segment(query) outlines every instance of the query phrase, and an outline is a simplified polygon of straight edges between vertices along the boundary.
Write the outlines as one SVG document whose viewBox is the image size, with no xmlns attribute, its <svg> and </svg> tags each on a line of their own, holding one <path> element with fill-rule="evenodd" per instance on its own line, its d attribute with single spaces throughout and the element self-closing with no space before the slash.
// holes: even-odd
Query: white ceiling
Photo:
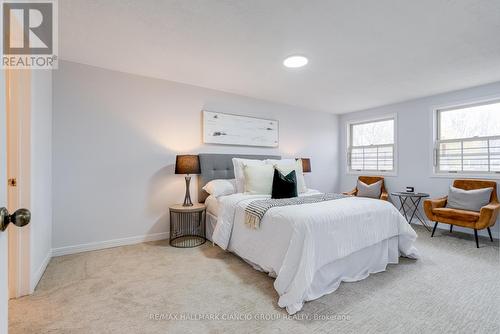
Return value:
<svg viewBox="0 0 500 334">
<path fill-rule="evenodd" d="M 63 59 L 131 73 L 176 81 L 327 112 L 343 113 L 482 84 L 500 80 L 500 1 L 495 0 L 192 0 L 65 0 L 59 2 L 60 55 Z M 283 57 L 297 53 L 309 57 L 309 64 L 303 69 L 287 69 L 282 66 Z"/>
</svg>

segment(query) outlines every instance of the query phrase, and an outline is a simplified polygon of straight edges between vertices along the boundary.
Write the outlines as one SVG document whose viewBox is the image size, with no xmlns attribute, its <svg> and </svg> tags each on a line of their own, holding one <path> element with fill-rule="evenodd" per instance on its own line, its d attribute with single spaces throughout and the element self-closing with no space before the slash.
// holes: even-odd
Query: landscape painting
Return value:
<svg viewBox="0 0 500 334">
<path fill-rule="evenodd" d="M 204 143 L 230 145 L 254 146 L 267 147 L 278 147 L 279 143 L 279 124 L 277 120 L 271 120 L 223 113 L 208 111 L 203 111 L 203 131 Z"/>
</svg>

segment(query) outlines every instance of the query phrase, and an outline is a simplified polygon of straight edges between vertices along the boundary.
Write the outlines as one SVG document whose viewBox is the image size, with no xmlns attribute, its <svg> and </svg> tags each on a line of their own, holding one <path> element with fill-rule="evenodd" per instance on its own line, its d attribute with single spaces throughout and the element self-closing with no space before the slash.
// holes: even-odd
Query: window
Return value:
<svg viewBox="0 0 500 334">
<path fill-rule="evenodd" d="M 437 133 L 434 152 L 434 160 L 435 172 L 440 173 L 483 174 L 491 174 L 500 173 L 500 100 L 492 102 L 437 110 Z"/>
<path fill-rule="evenodd" d="M 349 124 L 349 137 L 348 160 L 349 172 L 363 171 L 384 172 L 395 172 L 394 162 L 395 150 L 395 118 L 391 117 L 372 121 L 353 123 Z"/>
</svg>

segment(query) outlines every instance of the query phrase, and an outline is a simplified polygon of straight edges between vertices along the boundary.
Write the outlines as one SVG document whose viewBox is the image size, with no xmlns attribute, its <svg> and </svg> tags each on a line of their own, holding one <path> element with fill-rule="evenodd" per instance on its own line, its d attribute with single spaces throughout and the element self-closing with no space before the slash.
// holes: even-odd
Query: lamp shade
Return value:
<svg viewBox="0 0 500 334">
<path fill-rule="evenodd" d="M 304 173 L 310 173 L 311 171 L 311 163 L 309 158 L 301 158 L 302 164 L 302 168 Z"/>
<path fill-rule="evenodd" d="M 177 155 L 176 157 L 175 174 L 200 174 L 200 166 L 199 159 L 198 155 Z"/>
</svg>

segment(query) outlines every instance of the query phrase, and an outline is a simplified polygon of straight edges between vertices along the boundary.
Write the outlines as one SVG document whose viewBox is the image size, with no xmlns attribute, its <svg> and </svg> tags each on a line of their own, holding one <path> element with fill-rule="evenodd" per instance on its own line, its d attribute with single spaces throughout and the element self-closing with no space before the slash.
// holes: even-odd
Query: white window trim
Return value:
<svg viewBox="0 0 500 334">
<path fill-rule="evenodd" d="M 388 114 L 383 114 L 372 117 L 367 118 L 351 119 L 346 122 L 346 136 L 345 155 L 346 161 L 345 166 L 347 175 L 364 175 L 371 176 L 369 175 L 390 176 L 397 176 L 398 166 L 398 149 L 397 140 L 398 136 L 397 129 L 397 113 L 392 113 Z M 351 133 L 351 126 L 356 124 L 365 123 L 369 123 L 379 121 L 388 120 L 393 118 L 394 122 L 394 140 L 393 163 L 394 169 L 391 171 L 373 171 L 365 170 L 359 171 L 355 170 L 351 170 L 349 160 L 349 153 Z"/>
<path fill-rule="evenodd" d="M 496 95 L 496 94 L 479 98 L 463 100 L 448 104 L 436 105 L 431 108 L 431 124 L 432 134 L 430 144 L 431 159 L 430 160 L 430 177 L 451 179 L 462 178 L 478 178 L 485 179 L 500 180 L 500 174 L 496 173 L 466 172 L 459 172 L 455 173 L 451 172 L 437 172 L 436 155 L 436 144 L 438 140 L 438 113 L 440 110 L 444 110 L 460 108 L 477 105 L 486 104 L 490 102 L 500 101 L 500 95 Z"/>
</svg>

